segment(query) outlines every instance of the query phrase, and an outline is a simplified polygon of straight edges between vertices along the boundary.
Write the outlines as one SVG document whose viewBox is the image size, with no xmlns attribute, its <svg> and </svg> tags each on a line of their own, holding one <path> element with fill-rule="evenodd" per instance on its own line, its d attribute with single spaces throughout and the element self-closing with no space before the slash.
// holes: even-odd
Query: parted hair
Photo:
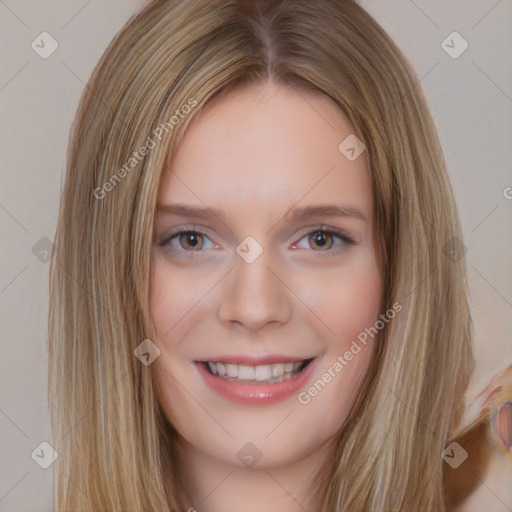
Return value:
<svg viewBox="0 0 512 512">
<path fill-rule="evenodd" d="M 51 442 L 60 455 L 54 465 L 54 498 L 56 511 L 138 511 L 181 512 L 188 509 L 180 484 L 178 434 L 164 416 L 157 398 L 153 370 L 134 357 L 135 347 L 155 334 L 148 308 L 150 257 L 156 199 L 162 176 L 188 126 L 209 102 L 243 85 L 269 81 L 290 86 L 300 92 L 317 91 L 334 101 L 364 144 L 373 193 L 373 219 L 383 277 L 382 313 L 398 301 L 404 309 L 383 329 L 365 382 L 339 432 L 330 459 L 310 483 L 320 512 L 441 512 L 447 510 L 441 453 L 461 420 L 464 393 L 473 367 L 472 340 L 473 336 L 459 217 L 437 134 L 417 77 L 403 54 L 377 22 L 356 2 L 344 0 L 154 0 L 130 18 L 106 49 L 85 87 L 70 134 L 65 177 L 50 269 L 49 354 L 48 396 L 52 429 Z M 148 137 L 156 144 L 136 164 L 130 160 L 135 150 L 149 144 Z M 183 116 L 184 105 L 194 105 Z M 178 115 L 179 123 L 168 121 Z"/>
</svg>

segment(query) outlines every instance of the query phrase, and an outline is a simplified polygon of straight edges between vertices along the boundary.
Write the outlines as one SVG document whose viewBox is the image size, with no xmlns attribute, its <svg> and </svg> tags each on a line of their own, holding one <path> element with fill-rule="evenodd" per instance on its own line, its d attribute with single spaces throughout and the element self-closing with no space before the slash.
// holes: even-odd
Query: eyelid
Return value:
<svg viewBox="0 0 512 512">
<path fill-rule="evenodd" d="M 300 237 L 296 243 L 295 241 L 292 245 L 294 249 L 302 249 L 296 246 L 307 236 L 319 232 L 324 232 L 335 238 L 339 238 L 340 242 L 336 247 L 325 250 L 306 249 L 310 250 L 319 256 L 325 256 L 325 257 L 338 255 L 349 247 L 356 244 L 355 240 L 344 229 L 332 227 L 324 225 L 316 225 L 318 226 L 309 227 Z"/>
<path fill-rule="evenodd" d="M 348 243 L 355 243 L 355 241 L 349 233 L 344 229 L 326 225 L 323 224 L 319 225 L 315 225 L 305 228 L 301 235 L 300 234 L 300 239 L 309 234 L 316 233 L 314 232 L 320 231 L 328 233 L 339 237 Z"/>
<path fill-rule="evenodd" d="M 339 239 L 340 243 L 337 247 L 325 250 L 320 250 L 308 249 L 320 256 L 334 256 L 338 254 L 349 246 L 357 244 L 354 240 L 344 229 L 323 225 L 315 225 L 307 227 L 303 230 L 297 241 L 292 243 L 293 248 L 296 249 L 296 245 L 305 237 L 320 231 Z M 220 246 L 214 242 L 208 234 L 204 232 L 209 229 L 197 226 L 183 226 L 174 230 L 170 233 L 164 236 L 158 241 L 158 245 L 174 253 L 181 253 L 182 257 L 189 258 L 200 257 L 207 249 L 194 250 L 190 250 L 175 248 L 170 245 L 170 241 L 184 233 L 188 233 L 192 232 L 200 236 L 208 238 L 215 245 L 214 249 Z"/>
<path fill-rule="evenodd" d="M 218 244 L 215 244 L 207 232 L 205 232 L 209 229 L 197 226 L 183 226 L 172 230 L 168 234 L 161 236 L 157 243 L 161 246 L 164 247 L 168 246 L 170 241 L 175 238 L 184 233 L 188 233 L 192 232 L 200 236 L 210 239 L 214 245 L 218 246 Z M 182 252 L 203 252 L 201 251 L 185 251 L 183 248 Z"/>
</svg>

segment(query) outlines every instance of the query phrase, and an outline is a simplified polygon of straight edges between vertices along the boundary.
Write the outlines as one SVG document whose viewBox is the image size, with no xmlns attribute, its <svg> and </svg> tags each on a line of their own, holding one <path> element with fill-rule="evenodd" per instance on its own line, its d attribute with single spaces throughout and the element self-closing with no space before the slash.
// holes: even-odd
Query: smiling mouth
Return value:
<svg viewBox="0 0 512 512">
<path fill-rule="evenodd" d="M 300 374 L 313 360 L 314 357 L 297 362 L 293 362 L 257 365 L 253 366 L 209 361 L 204 362 L 200 362 L 210 374 L 229 381 L 252 385 L 279 383 L 293 378 Z"/>
</svg>

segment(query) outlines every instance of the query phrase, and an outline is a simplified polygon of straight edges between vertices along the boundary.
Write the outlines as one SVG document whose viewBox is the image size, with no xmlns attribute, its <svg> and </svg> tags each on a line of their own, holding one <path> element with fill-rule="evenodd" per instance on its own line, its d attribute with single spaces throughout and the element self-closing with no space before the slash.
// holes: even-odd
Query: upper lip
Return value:
<svg viewBox="0 0 512 512">
<path fill-rule="evenodd" d="M 203 360 L 202 362 L 226 363 L 251 366 L 267 365 L 274 364 L 292 362 L 300 362 L 305 360 L 312 359 L 312 357 L 300 357 L 277 354 L 269 354 L 271 355 L 260 356 L 238 355 L 226 355 Z"/>
</svg>

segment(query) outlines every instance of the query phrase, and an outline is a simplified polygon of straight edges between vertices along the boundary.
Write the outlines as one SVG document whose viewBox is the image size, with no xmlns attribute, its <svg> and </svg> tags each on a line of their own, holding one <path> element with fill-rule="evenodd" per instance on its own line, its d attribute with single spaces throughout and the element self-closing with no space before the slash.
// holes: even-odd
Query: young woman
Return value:
<svg viewBox="0 0 512 512">
<path fill-rule="evenodd" d="M 443 485 L 443 452 L 460 423 L 466 386 L 473 366 L 472 333 L 459 219 L 434 125 L 414 73 L 396 46 L 374 20 L 354 2 L 338 0 L 239 0 L 155 0 L 129 21 L 106 50 L 84 92 L 72 130 L 66 178 L 51 268 L 49 400 L 51 404 L 54 446 L 57 451 L 55 497 L 57 510 L 176 511 L 443 511 L 449 505 Z"/>
</svg>

